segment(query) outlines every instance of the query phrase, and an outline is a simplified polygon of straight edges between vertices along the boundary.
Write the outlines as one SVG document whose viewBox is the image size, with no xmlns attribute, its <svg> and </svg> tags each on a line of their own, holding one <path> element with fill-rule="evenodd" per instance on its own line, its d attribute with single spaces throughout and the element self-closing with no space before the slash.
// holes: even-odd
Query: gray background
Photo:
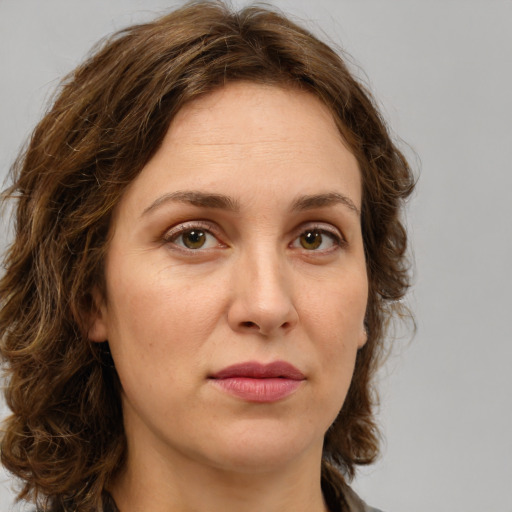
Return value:
<svg viewBox="0 0 512 512">
<path fill-rule="evenodd" d="M 409 206 L 408 222 L 416 256 L 415 286 L 409 300 L 417 316 L 418 330 L 414 339 L 401 338 L 381 374 L 381 421 L 386 437 L 381 461 L 360 472 L 355 485 L 366 500 L 388 512 L 512 512 L 512 355 L 511 302 L 512 134 L 512 0 L 451 1 L 399 0 L 274 0 L 274 4 L 311 22 L 310 27 L 344 47 L 365 72 L 392 128 L 411 146 L 404 148 L 421 174 L 417 191 Z M 0 169 L 3 176 L 18 149 L 41 114 L 43 104 L 63 74 L 71 70 L 100 37 L 134 22 L 148 19 L 178 3 L 158 0 L 0 0 Z M 13 510 L 9 479 L 3 476 L 0 491 L 1 510 Z"/>
</svg>

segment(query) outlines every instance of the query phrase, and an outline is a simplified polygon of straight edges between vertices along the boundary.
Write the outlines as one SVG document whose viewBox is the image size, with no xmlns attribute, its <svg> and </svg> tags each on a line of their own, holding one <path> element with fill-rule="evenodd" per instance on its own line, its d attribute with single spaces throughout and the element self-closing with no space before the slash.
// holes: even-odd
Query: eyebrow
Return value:
<svg viewBox="0 0 512 512">
<path fill-rule="evenodd" d="M 340 204 L 346 206 L 355 213 L 360 216 L 360 211 L 349 197 L 339 193 L 322 193 L 324 194 L 308 195 L 301 196 L 295 200 L 292 206 L 292 211 L 304 211 Z"/>
<path fill-rule="evenodd" d="M 239 212 L 240 208 L 238 201 L 228 196 L 221 194 L 206 193 L 197 191 L 179 191 L 165 194 L 157 199 L 143 211 L 142 216 L 156 209 L 162 205 L 169 202 L 174 202 L 187 203 L 198 207 L 220 209 L 235 212 Z"/>
<path fill-rule="evenodd" d="M 187 203 L 198 207 L 218 209 L 224 210 L 236 213 L 240 212 L 240 205 L 237 200 L 229 196 L 221 194 L 207 193 L 196 191 L 177 191 L 171 193 L 165 194 L 156 199 L 151 205 L 144 209 L 142 216 L 143 216 L 169 202 L 174 202 Z M 347 207 L 360 216 L 360 212 L 351 199 L 343 194 L 330 192 L 319 194 L 299 196 L 293 203 L 291 207 L 291 211 L 300 212 L 340 204 Z"/>
</svg>

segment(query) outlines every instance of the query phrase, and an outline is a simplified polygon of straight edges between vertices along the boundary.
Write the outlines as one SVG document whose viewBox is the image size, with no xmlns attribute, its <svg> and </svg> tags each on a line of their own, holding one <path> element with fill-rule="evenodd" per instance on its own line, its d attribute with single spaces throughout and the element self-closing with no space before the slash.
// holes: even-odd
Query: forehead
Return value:
<svg viewBox="0 0 512 512">
<path fill-rule="evenodd" d="M 312 93 L 294 88 L 241 81 L 231 83 L 193 101 L 183 107 L 173 120 L 166 137 L 168 142 L 177 144 L 218 145 L 235 143 L 242 144 L 264 144 L 274 142 L 286 142 L 292 145 L 311 146 L 315 145 L 320 148 L 329 144 L 345 146 L 332 114 L 326 105 Z"/>
<path fill-rule="evenodd" d="M 360 208 L 360 175 L 357 160 L 345 144 L 328 107 L 311 93 L 300 90 L 245 82 L 234 82 L 183 106 L 172 121 L 159 149 L 135 181 L 143 188 L 147 186 L 162 191 L 171 188 L 175 190 L 203 188 L 211 192 L 230 193 L 235 196 L 244 192 L 253 193 L 260 189 L 262 193 L 315 194 L 334 187 L 344 194 L 351 193 L 353 202 Z"/>
</svg>

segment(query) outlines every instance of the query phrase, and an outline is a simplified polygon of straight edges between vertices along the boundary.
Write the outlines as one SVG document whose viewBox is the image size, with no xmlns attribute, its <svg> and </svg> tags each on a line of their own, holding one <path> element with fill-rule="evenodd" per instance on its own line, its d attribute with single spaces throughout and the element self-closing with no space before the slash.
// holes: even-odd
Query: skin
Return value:
<svg viewBox="0 0 512 512">
<path fill-rule="evenodd" d="M 326 511 L 320 487 L 320 466 L 324 434 L 339 412 L 351 381 L 357 350 L 365 343 L 364 318 L 367 300 L 367 278 L 359 212 L 361 204 L 361 179 L 356 159 L 345 146 L 329 110 L 312 93 L 242 82 L 224 87 L 185 106 L 173 120 L 161 147 L 126 191 L 115 213 L 106 264 L 106 297 L 99 299 L 99 312 L 93 320 L 90 338 L 99 342 L 108 339 L 123 389 L 122 402 L 128 445 L 127 463 L 111 490 L 121 511 L 183 512 L 188 511 L 230 512 Z M 208 377 L 232 364 L 248 361 L 267 363 L 278 360 L 291 363 L 306 376 L 293 394 L 271 403 L 254 403 L 224 392 Z M 229 196 L 229 205 L 202 198 L 198 203 L 198 194 Z M 192 238 L 191 229 L 205 233 L 197 248 L 186 248 Z M 296 203 L 300 197 L 328 194 L 329 200 Z M 194 190 L 195 195 L 177 198 L 171 194 Z M 320 244 L 311 244 L 311 232 Z"/>
</svg>

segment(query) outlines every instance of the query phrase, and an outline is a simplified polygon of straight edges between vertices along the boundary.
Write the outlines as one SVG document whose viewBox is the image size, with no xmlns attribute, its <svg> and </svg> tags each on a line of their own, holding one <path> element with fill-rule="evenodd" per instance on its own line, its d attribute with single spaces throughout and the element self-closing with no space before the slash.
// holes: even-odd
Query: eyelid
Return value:
<svg viewBox="0 0 512 512">
<path fill-rule="evenodd" d="M 209 233 L 217 239 L 219 246 L 226 246 L 221 239 L 221 233 L 218 227 L 212 222 L 204 220 L 192 220 L 179 223 L 167 229 L 163 234 L 161 238 L 165 243 L 174 243 L 174 240 L 184 233 L 198 228 L 203 230 Z M 180 250 L 194 252 L 204 251 L 209 249 L 190 249 L 174 244 L 175 248 Z"/>
<path fill-rule="evenodd" d="M 173 242 L 181 235 L 188 231 L 199 228 L 209 233 L 214 236 L 218 243 L 218 247 L 226 247 L 226 245 L 222 240 L 223 236 L 221 231 L 217 225 L 207 220 L 192 220 L 181 222 L 169 228 L 167 228 L 160 239 L 165 243 L 174 245 L 173 249 L 193 253 L 203 252 L 213 248 L 199 249 L 189 249 Z M 294 234 L 290 246 L 307 230 L 314 230 L 332 237 L 334 244 L 338 247 L 345 247 L 347 244 L 346 238 L 340 229 L 330 223 L 318 222 L 307 222 L 302 224 L 294 230 Z M 319 253 L 326 252 L 330 250 L 310 251 Z"/>
<path fill-rule="evenodd" d="M 302 234 L 306 231 L 311 230 L 326 234 L 332 237 L 334 241 L 338 247 L 344 247 L 347 245 L 347 241 L 343 233 L 340 229 L 333 225 L 329 223 L 321 222 L 306 222 L 298 227 L 293 238 L 292 243 Z M 323 252 L 321 251 L 310 251 L 313 252 Z"/>
</svg>

